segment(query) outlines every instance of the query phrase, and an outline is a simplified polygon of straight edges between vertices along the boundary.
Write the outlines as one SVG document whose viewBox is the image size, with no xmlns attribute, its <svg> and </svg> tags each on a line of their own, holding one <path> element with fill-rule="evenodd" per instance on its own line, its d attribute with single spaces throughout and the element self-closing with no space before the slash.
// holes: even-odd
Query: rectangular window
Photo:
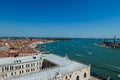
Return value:
<svg viewBox="0 0 120 80">
<path fill-rule="evenodd" d="M 38 68 L 41 69 L 41 67 Z"/>
<path fill-rule="evenodd" d="M 35 66 L 35 63 L 31 63 L 31 67 Z"/>
<path fill-rule="evenodd" d="M 15 68 L 16 70 L 21 69 L 21 66 L 15 66 Z"/>
<path fill-rule="evenodd" d="M 4 74 L 2 75 L 3 77 L 4 79 Z"/>
<path fill-rule="evenodd" d="M 30 72 L 29 68 L 28 71 L 29 72 Z"/>
<path fill-rule="evenodd" d="M 27 65 L 26 63 L 26 67 L 27 69 Z"/>
<path fill-rule="evenodd" d="M 33 71 L 35 71 L 35 68 L 33 68 Z"/>
<path fill-rule="evenodd" d="M 9 67 L 7 67 L 7 71 L 9 71 Z"/>
<path fill-rule="evenodd" d="M 16 76 L 16 71 L 15 74 Z"/>
<path fill-rule="evenodd" d="M 28 64 L 26 64 L 26 69 L 28 66 Z"/>
<path fill-rule="evenodd" d="M 24 71 L 21 72 L 24 73 Z"/>
<path fill-rule="evenodd" d="M 11 76 L 13 76 L 13 72 L 12 71 Z"/>
<path fill-rule="evenodd" d="M 35 66 L 35 63 L 32 64 Z"/>
<path fill-rule="evenodd" d="M 28 64 L 28 67 L 30 67 L 30 64 Z"/>
<path fill-rule="evenodd" d="M 2 72 L 4 72 L 4 67 L 2 67 Z"/>
<path fill-rule="evenodd" d="M 41 65 L 41 62 L 39 62 L 39 65 Z"/>
<path fill-rule="evenodd" d="M 37 64 L 38 65 L 39 65 L 38 61 Z"/>
<path fill-rule="evenodd" d="M 27 69 L 26 72 L 28 72 Z"/>
<path fill-rule="evenodd" d="M 32 62 L 31 64 L 31 68 L 33 66 Z"/>
<path fill-rule="evenodd" d="M 19 74 L 21 74 L 21 71 L 19 71 Z"/>
<path fill-rule="evenodd" d="M 24 65 L 22 65 L 22 68 L 24 68 Z"/>
<path fill-rule="evenodd" d="M 13 70 L 13 66 L 10 66 L 10 71 Z"/>
<path fill-rule="evenodd" d="M 7 69 L 7 67 L 5 67 L 5 72 Z"/>
<path fill-rule="evenodd" d="M 7 74 L 4 75 L 7 77 Z"/>
<path fill-rule="evenodd" d="M 30 64 L 26 64 L 26 68 L 31 66 L 30 65 Z"/>
</svg>

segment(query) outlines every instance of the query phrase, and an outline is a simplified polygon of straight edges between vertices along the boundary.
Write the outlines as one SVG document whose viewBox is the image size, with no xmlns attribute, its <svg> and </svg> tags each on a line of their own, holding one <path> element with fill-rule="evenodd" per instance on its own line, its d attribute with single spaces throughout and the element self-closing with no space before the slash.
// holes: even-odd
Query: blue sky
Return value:
<svg viewBox="0 0 120 80">
<path fill-rule="evenodd" d="M 26 36 L 45 37 L 82 37 L 86 38 L 91 37 L 96 37 L 94 38 L 100 37 L 104 38 L 105 37 L 112 37 L 115 35 L 118 37 L 120 37 L 120 0 L 0 0 L 0 36 Z"/>
</svg>

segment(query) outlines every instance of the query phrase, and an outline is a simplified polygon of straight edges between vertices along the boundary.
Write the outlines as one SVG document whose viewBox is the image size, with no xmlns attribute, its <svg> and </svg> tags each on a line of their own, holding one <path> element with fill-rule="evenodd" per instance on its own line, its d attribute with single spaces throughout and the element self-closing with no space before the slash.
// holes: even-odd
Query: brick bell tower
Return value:
<svg viewBox="0 0 120 80">
<path fill-rule="evenodd" d="M 114 42 L 113 46 L 118 46 L 116 36 L 114 36 Z"/>
</svg>

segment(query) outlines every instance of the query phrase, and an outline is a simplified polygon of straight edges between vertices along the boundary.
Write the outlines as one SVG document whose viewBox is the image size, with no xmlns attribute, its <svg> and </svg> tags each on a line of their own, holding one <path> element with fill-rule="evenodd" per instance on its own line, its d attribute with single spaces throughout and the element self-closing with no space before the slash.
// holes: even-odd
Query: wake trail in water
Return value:
<svg viewBox="0 0 120 80">
<path fill-rule="evenodd" d="M 89 56 L 90 55 L 94 54 L 92 52 L 88 52 Z"/>
<path fill-rule="evenodd" d="M 81 57 L 86 57 L 86 56 L 78 54 L 76 54 L 76 56 Z"/>
<path fill-rule="evenodd" d="M 113 69 L 106 68 L 101 66 L 93 65 L 92 66 L 97 68 L 100 69 L 101 69 L 112 72 L 117 73 L 119 74 L 120 72 Z"/>
<path fill-rule="evenodd" d="M 109 66 L 116 69 L 120 70 L 120 66 L 116 66 L 107 64 L 107 66 Z"/>
<path fill-rule="evenodd" d="M 93 46 L 85 46 L 82 48 L 91 48 Z"/>
</svg>

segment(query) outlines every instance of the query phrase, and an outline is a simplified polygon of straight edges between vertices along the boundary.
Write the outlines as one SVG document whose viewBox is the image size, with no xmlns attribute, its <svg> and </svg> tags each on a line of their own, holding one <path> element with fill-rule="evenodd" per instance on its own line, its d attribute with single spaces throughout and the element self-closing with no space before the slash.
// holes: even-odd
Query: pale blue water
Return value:
<svg viewBox="0 0 120 80">
<path fill-rule="evenodd" d="M 75 39 L 71 40 L 68 40 L 56 42 L 52 43 L 44 44 L 46 46 L 45 49 L 46 50 L 50 52 L 51 53 L 53 53 L 61 56 L 65 56 L 67 54 L 69 58 L 86 64 L 90 64 L 92 65 L 91 70 L 93 72 L 95 72 L 100 75 L 106 77 L 110 76 L 111 77 L 117 77 L 120 73 L 120 50 L 119 50 L 108 48 L 97 46 L 96 47 L 95 43 L 99 43 L 103 41 L 101 40 L 96 40 L 80 39 Z"/>
</svg>

